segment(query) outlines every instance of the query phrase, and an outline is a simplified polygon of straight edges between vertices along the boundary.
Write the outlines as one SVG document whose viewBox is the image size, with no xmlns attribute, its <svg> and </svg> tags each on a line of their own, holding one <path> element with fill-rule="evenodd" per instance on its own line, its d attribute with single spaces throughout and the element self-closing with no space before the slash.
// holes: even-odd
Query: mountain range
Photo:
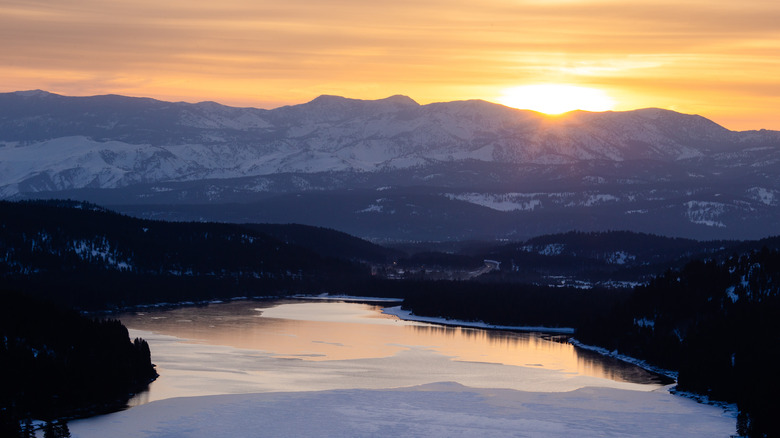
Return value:
<svg viewBox="0 0 780 438">
<path fill-rule="evenodd" d="M 68 97 L 37 90 L 0 94 L 0 200 L 68 198 L 94 202 L 122 212 L 147 218 L 236 222 L 295 223 L 327 227 L 377 241 L 499 239 L 520 240 L 539 235 L 571 231 L 625 230 L 699 239 L 758 239 L 775 233 L 780 225 L 780 131 L 731 131 L 703 117 L 659 109 L 595 113 L 576 111 L 555 117 L 476 100 L 421 105 L 404 95 L 369 101 L 324 95 L 304 104 L 269 110 L 227 107 L 210 101 L 195 104 L 118 96 Z"/>
</svg>

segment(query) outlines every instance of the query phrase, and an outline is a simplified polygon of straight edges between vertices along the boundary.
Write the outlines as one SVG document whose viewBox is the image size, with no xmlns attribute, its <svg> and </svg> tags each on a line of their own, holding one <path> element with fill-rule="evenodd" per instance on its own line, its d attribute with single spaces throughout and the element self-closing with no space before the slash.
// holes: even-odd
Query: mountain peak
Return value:
<svg viewBox="0 0 780 438">
<path fill-rule="evenodd" d="M 395 95 L 376 101 L 381 102 L 392 104 L 400 107 L 405 106 L 416 107 L 420 105 L 416 101 L 409 97 L 404 95 Z"/>
<path fill-rule="evenodd" d="M 17 91 L 12 93 L 12 94 L 23 97 L 35 97 L 39 98 L 43 97 L 52 96 L 55 94 L 39 89 L 31 90 Z"/>
<path fill-rule="evenodd" d="M 326 103 L 343 102 L 353 100 L 348 98 L 336 95 L 330 95 L 324 94 L 317 97 L 309 102 L 311 104 L 317 103 L 321 104 Z"/>
<path fill-rule="evenodd" d="M 392 104 L 398 106 L 419 106 L 419 104 L 408 96 L 400 95 L 394 95 L 383 99 L 369 100 L 355 99 L 334 95 L 320 95 L 307 104 L 326 105 L 356 103 L 370 104 L 375 103 Z"/>
<path fill-rule="evenodd" d="M 355 99 L 332 95 L 322 95 L 304 104 L 281 108 L 283 113 L 293 114 L 297 120 L 310 120 L 327 121 L 344 120 L 349 118 L 360 117 L 370 114 L 374 115 L 399 112 L 412 108 L 416 108 L 420 105 L 410 98 L 402 95 L 395 95 L 383 99 L 371 100 Z"/>
</svg>

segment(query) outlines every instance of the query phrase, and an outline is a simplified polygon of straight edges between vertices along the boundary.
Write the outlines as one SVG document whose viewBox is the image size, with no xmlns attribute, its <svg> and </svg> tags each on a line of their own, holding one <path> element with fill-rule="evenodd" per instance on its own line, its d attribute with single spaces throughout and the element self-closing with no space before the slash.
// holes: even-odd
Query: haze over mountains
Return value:
<svg viewBox="0 0 780 438">
<path fill-rule="evenodd" d="M 305 104 L 268 110 L 229 107 L 210 102 L 187 104 L 117 96 L 67 97 L 39 91 L 0 94 L 0 199 L 71 198 L 92 201 L 133 215 L 165 219 L 295 223 L 329 227 L 374 240 L 520 239 L 570 230 L 627 230 L 704 239 L 754 239 L 776 234 L 780 226 L 780 131 L 730 131 L 702 117 L 658 109 L 599 113 L 575 112 L 555 117 L 477 100 L 420 105 L 404 95 L 369 102 L 325 95 Z"/>
</svg>

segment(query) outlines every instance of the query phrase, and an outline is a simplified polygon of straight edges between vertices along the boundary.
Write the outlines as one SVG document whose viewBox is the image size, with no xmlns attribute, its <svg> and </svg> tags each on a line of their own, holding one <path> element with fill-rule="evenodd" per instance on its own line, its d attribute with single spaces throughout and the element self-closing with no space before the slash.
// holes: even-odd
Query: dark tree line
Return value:
<svg viewBox="0 0 780 438">
<path fill-rule="evenodd" d="M 776 326 L 780 318 L 780 252 L 765 249 L 734 257 L 722 262 L 693 261 L 680 270 L 670 270 L 644 287 L 637 287 L 629 300 L 616 306 L 606 318 L 592 321 L 580 327 L 577 337 L 584 342 L 601 345 L 670 369 L 679 370 L 678 389 L 706 395 L 713 399 L 736 402 L 740 410 L 739 432 L 751 436 L 780 436 L 780 423 L 776 414 L 780 409 L 780 378 L 775 372 L 780 359 L 780 329 Z"/>
<path fill-rule="evenodd" d="M 107 211 L 97 206 L 69 201 L 0 202 L 0 287 L 22 290 L 72 306 L 89 309 L 101 309 L 148 303 L 187 301 L 240 296 L 271 296 L 298 293 L 319 293 L 345 289 L 368 278 L 369 269 L 355 261 L 324 255 L 298 245 L 290 244 L 246 226 L 215 223 L 174 223 L 136 219 Z M 318 235 L 326 242 L 336 242 L 347 237 L 307 229 L 309 242 L 316 247 Z M 344 251 L 369 251 L 351 242 Z"/>
<path fill-rule="evenodd" d="M 127 329 L 117 320 L 89 318 L 78 313 L 19 293 L 3 291 L 3 304 L 0 308 L 0 392 L 1 436 L 11 436 L 20 431 L 20 419 L 33 418 L 53 421 L 58 418 L 85 415 L 121 408 L 131 395 L 145 388 L 156 376 L 148 344 L 142 339 L 129 340 Z"/>
<path fill-rule="evenodd" d="M 775 237 L 753 242 L 725 241 L 701 241 L 625 231 L 591 232 L 571 232 L 536 237 L 523 242 L 499 245 L 476 253 L 480 258 L 502 261 L 501 271 L 491 273 L 489 279 L 498 282 L 531 282 L 537 284 L 552 284 L 555 277 L 564 276 L 593 283 L 618 281 L 645 282 L 668 269 L 679 269 L 691 261 L 703 258 L 725 259 L 734 251 L 743 252 L 764 246 L 780 249 L 780 240 Z"/>
<path fill-rule="evenodd" d="M 420 316 L 443 317 L 466 321 L 482 321 L 489 324 L 502 325 L 562 327 L 577 327 L 596 315 L 603 315 L 616 303 L 626 299 L 629 292 L 620 289 L 606 290 L 587 290 L 572 288 L 559 288 L 522 284 L 485 283 L 466 281 L 402 281 L 384 283 L 389 287 L 399 291 L 404 299 L 402 307 Z"/>
</svg>

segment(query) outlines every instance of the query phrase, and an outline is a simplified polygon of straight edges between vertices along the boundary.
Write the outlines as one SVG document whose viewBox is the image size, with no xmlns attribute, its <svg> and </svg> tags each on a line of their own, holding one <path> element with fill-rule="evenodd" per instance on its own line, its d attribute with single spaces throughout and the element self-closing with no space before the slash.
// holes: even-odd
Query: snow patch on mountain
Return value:
<svg viewBox="0 0 780 438">
<path fill-rule="evenodd" d="M 384 209 L 385 208 L 381 205 L 376 204 L 372 204 L 367 207 L 361 210 L 358 210 L 357 213 L 382 213 Z"/>
<path fill-rule="evenodd" d="M 122 258 L 115 249 L 112 249 L 110 243 L 105 239 L 97 241 L 81 240 L 70 242 L 70 249 L 83 260 L 98 259 L 105 263 L 107 267 L 112 267 L 121 271 L 134 269 L 130 261 Z"/>
<path fill-rule="evenodd" d="M 607 255 L 606 262 L 612 264 L 623 265 L 630 261 L 636 260 L 636 256 L 628 253 L 624 251 L 617 251 Z"/>
<path fill-rule="evenodd" d="M 648 328 L 654 328 L 655 326 L 655 321 L 654 319 L 642 318 L 635 318 L 633 321 L 634 325 L 639 327 Z"/>
<path fill-rule="evenodd" d="M 540 255 L 551 256 L 561 255 L 563 252 L 566 246 L 565 244 L 557 243 L 553 243 L 545 245 L 525 245 L 519 249 L 526 252 L 534 252 L 540 254 Z"/>
<path fill-rule="evenodd" d="M 735 292 L 736 288 L 736 286 L 730 286 L 730 287 L 726 289 L 726 293 L 727 297 L 731 300 L 732 303 L 736 303 L 738 301 L 739 297 Z"/>
<path fill-rule="evenodd" d="M 584 201 L 583 205 L 587 207 L 591 207 L 595 205 L 603 204 L 603 203 L 619 201 L 619 198 L 613 195 L 609 194 L 592 194 L 594 195 L 589 195 L 588 199 Z"/>
<path fill-rule="evenodd" d="M 272 186 L 272 182 L 266 179 L 257 179 L 250 183 L 245 184 L 239 187 L 241 189 L 250 192 L 265 192 L 269 190 Z"/>
<path fill-rule="evenodd" d="M 272 127 L 271 123 L 264 119 L 264 111 L 260 110 L 233 108 L 221 105 L 214 102 L 201 102 L 182 114 L 179 121 L 182 125 L 193 127 L 215 129 L 235 129 L 239 130 L 258 129 L 266 129 Z"/>
<path fill-rule="evenodd" d="M 703 225 L 711 227 L 717 227 L 724 228 L 727 226 L 722 222 L 717 219 L 726 212 L 727 206 L 724 204 L 719 202 L 699 201 L 689 201 L 684 204 L 687 208 L 686 215 L 689 221 L 695 224 Z"/>
<path fill-rule="evenodd" d="M 463 201 L 489 208 L 494 210 L 507 212 L 510 211 L 532 211 L 543 206 L 540 199 L 527 199 L 535 195 L 520 193 L 505 193 L 501 194 L 479 193 L 469 193 L 453 194 L 444 194 L 448 199 Z"/>
<path fill-rule="evenodd" d="M 778 205 L 778 190 L 769 189 L 762 187 L 754 187 L 747 190 L 748 194 L 750 198 L 769 206 L 774 206 Z"/>
<path fill-rule="evenodd" d="M 98 142 L 82 136 L 64 137 L 14 148 L 3 148 L 0 163 L 0 173 L 4 190 L 11 193 L 23 183 L 30 191 L 60 190 L 87 187 L 98 188 L 116 188 L 139 182 L 167 180 L 191 176 L 198 165 L 176 156 L 164 148 L 147 145 L 133 145 L 117 141 Z"/>
</svg>

